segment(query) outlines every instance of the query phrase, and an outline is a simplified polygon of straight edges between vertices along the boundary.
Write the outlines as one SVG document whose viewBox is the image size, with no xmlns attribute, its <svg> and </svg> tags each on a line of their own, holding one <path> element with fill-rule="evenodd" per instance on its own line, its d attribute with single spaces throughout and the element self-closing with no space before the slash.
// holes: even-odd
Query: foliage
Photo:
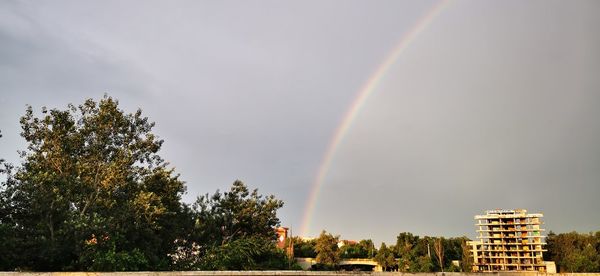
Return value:
<svg viewBox="0 0 600 276">
<path fill-rule="evenodd" d="M 402 272 L 420 272 L 415 270 L 417 261 L 416 259 L 417 257 L 414 246 L 418 243 L 418 236 L 415 236 L 410 233 L 403 232 L 398 235 L 396 244 L 394 247 L 395 251 L 395 255 L 399 257 L 398 266 L 398 270 Z"/>
<path fill-rule="evenodd" d="M 277 210 L 283 206 L 283 202 L 271 195 L 265 197 L 259 194 L 257 190 L 250 191 L 243 182 L 238 180 L 233 183 L 229 191 L 222 193 L 218 191 L 212 196 L 205 195 L 198 198 L 191 210 L 191 215 L 195 224 L 194 229 L 183 239 L 176 241 L 176 250 L 169 255 L 175 267 L 187 270 L 239 270 L 252 269 L 256 270 L 273 269 L 285 269 L 291 266 L 283 250 L 276 247 L 275 240 L 276 236 L 274 228 L 279 225 L 279 220 L 276 215 Z"/>
<path fill-rule="evenodd" d="M 259 237 L 268 240 L 275 240 L 276 234 L 273 229 L 279 225 L 279 220 L 276 215 L 277 210 L 283 206 L 283 202 L 271 195 L 266 197 L 259 195 L 256 189 L 250 192 L 243 182 L 237 180 L 233 184 L 229 192 L 220 193 L 218 190 L 213 196 L 205 195 L 199 197 L 193 207 L 193 213 L 196 226 L 196 238 L 198 242 L 210 246 L 221 246 L 237 239 L 249 237 Z"/>
<path fill-rule="evenodd" d="M 452 261 L 455 260 L 462 262 L 465 253 L 468 257 L 469 251 L 463 251 L 463 246 L 466 246 L 466 243 L 469 239 L 463 236 L 464 237 L 459 237 L 443 238 L 444 256 L 445 260 L 444 267 L 448 267 L 449 270 L 452 265 L 453 267 Z M 468 269 L 461 271 L 471 272 L 471 267 L 468 262 Z M 459 272 L 462 268 L 462 263 L 460 268 L 456 266 L 452 268 L 454 270 L 459 269 Z M 453 272 L 452 270 L 448 272 Z"/>
<path fill-rule="evenodd" d="M 444 271 L 444 248 L 443 243 L 444 245 L 444 239 L 440 237 L 434 240 L 434 249 L 435 255 L 438 261 L 438 265 L 439 265 L 442 272 Z"/>
<path fill-rule="evenodd" d="M 378 251 L 374 258 L 377 263 L 382 266 L 382 267 L 384 271 L 388 271 L 392 269 L 392 268 L 396 266 L 396 260 L 395 260 L 393 252 L 387 247 L 385 243 L 382 243 L 379 250 Z"/>
<path fill-rule="evenodd" d="M 262 197 L 256 190 L 251 191 L 240 181 L 236 181 L 228 192 L 201 196 L 192 207 L 180 202 L 186 186 L 158 154 L 163 142 L 152 133 L 153 123 L 143 116 L 141 110 L 129 115 L 117 107 L 119 102 L 105 95 L 98 103 L 90 99 L 78 106 L 70 105 L 64 110 L 43 108 L 39 117 L 29 106 L 21 119 L 22 137 L 27 141 L 27 149 L 21 152 L 22 163 L 13 171 L 9 165 L 0 167 L 0 174 L 7 175 L 0 185 L 0 270 L 23 270 L 62 271 L 66 270 L 99 271 L 188 269 L 281 269 L 292 266 L 281 249 L 276 248 L 274 227 L 280 224 L 275 212 L 284 204 L 272 196 Z"/>
<path fill-rule="evenodd" d="M 417 256 L 413 263 L 410 266 L 408 271 L 412 273 L 425 272 L 432 272 L 435 270 L 435 266 L 431 257 L 425 255 L 423 256 Z"/>
<path fill-rule="evenodd" d="M 452 260 L 461 260 L 463 257 L 463 246 L 468 239 L 465 237 L 447 238 L 439 237 L 427 237 L 429 236 L 420 237 L 407 232 L 398 234 L 396 245 L 393 247 L 398 258 L 398 270 L 404 272 L 426 272 L 441 271 L 442 267 L 450 267 Z M 438 246 L 439 252 L 442 257 L 442 263 L 438 254 L 436 254 L 436 245 Z M 432 261 L 435 257 L 436 261 Z M 458 269 L 453 267 L 454 270 Z"/>
<path fill-rule="evenodd" d="M 467 240 L 465 237 L 464 240 L 461 244 L 462 252 L 462 256 L 460 266 L 461 264 L 461 270 L 464 272 L 472 272 L 474 262 L 473 257 L 470 252 L 472 250 L 471 246 L 467 246 Z"/>
<path fill-rule="evenodd" d="M 357 243 L 349 244 L 345 244 L 339 248 L 341 258 L 373 258 L 376 252 L 372 240 L 362 240 Z"/>
<path fill-rule="evenodd" d="M 317 263 L 333 267 L 339 262 L 340 257 L 338 248 L 339 236 L 335 236 L 323 230 L 320 235 L 316 240 L 315 249 L 316 254 L 317 252 L 316 259 Z"/>
<path fill-rule="evenodd" d="M 551 231 L 546 239 L 548 251 L 545 256 L 547 260 L 555 261 L 559 272 L 600 272 L 600 231 L 595 233 L 583 234 L 575 232 L 556 234 Z"/>
<path fill-rule="evenodd" d="M 368 240 L 360 240 L 358 244 L 362 249 L 367 251 L 367 255 L 364 257 L 368 258 L 372 258 L 376 255 L 377 251 L 373 242 L 371 239 L 366 239 Z"/>
<path fill-rule="evenodd" d="M 118 102 L 106 96 L 97 103 L 91 99 L 78 106 L 71 105 L 65 110 L 42 108 L 41 116 L 37 117 L 29 106 L 20 121 L 22 129 L 21 135 L 27 142 L 27 149 L 21 152 L 22 162 L 2 185 L 0 222 L 3 230 L 9 232 L 0 237 L 0 241 L 12 254 L 8 259 L 13 261 L 7 267 L 38 270 L 82 270 L 106 268 L 112 270 L 111 266 L 91 266 L 78 257 L 89 251 L 84 242 L 93 235 L 115 238 L 115 247 L 97 248 L 94 254 L 125 264 L 136 263 L 123 269 L 135 270 L 139 263 L 126 261 L 125 252 L 137 259 L 142 256 L 153 269 L 168 269 L 167 252 L 171 250 L 173 240 L 181 228 L 177 223 L 180 219 L 181 209 L 180 197 L 184 191 L 184 185 L 158 154 L 163 141 L 158 139 L 151 131 L 154 126 L 139 110 L 133 114 L 127 114 L 118 108 Z"/>
<path fill-rule="evenodd" d="M 81 254 L 78 261 L 85 270 L 92 271 L 120 271 L 143 270 L 149 270 L 148 261 L 145 256 L 140 250 L 136 248 L 130 251 L 121 251 L 117 252 L 115 242 L 106 236 L 98 239 L 94 236 L 86 242 L 85 250 Z"/>
<path fill-rule="evenodd" d="M 307 258 L 316 258 L 317 254 L 315 250 L 316 244 L 316 240 L 304 240 L 299 237 L 290 237 L 293 246 L 294 257 Z M 286 246 L 290 244 L 289 241 L 286 245 Z"/>
<path fill-rule="evenodd" d="M 273 241 L 258 237 L 249 237 L 234 240 L 220 246 L 211 247 L 205 254 L 201 260 L 198 268 L 202 270 L 247 270 L 284 269 L 288 268 L 288 259 L 283 250 L 276 248 Z"/>
</svg>

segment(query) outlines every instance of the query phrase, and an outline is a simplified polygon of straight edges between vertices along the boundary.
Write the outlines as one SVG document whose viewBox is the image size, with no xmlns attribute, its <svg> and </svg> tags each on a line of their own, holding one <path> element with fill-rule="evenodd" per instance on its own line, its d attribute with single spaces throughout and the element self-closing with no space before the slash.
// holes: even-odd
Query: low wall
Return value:
<svg viewBox="0 0 600 276">
<path fill-rule="evenodd" d="M 342 276 L 346 275 L 353 276 L 366 275 L 379 276 L 600 276 L 600 273 L 560 273 L 554 274 L 530 272 L 501 272 L 479 273 L 413 273 L 391 272 L 354 272 L 332 271 L 177 271 L 175 272 L 0 272 L 0 276 L 226 276 L 230 275 L 235 276 L 245 275 L 264 276 L 330 276 Z"/>
</svg>

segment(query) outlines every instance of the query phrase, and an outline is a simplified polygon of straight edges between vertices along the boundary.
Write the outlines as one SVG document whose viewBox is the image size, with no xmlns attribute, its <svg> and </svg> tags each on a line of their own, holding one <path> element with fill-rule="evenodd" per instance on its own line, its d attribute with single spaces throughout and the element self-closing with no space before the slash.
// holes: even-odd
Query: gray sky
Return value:
<svg viewBox="0 0 600 276">
<path fill-rule="evenodd" d="M 100 98 L 105 92 L 118 99 L 125 110 L 132 112 L 139 106 L 157 124 L 156 133 L 166 141 L 161 155 L 174 166 L 189 188 L 184 200 L 191 202 L 197 195 L 225 189 L 236 179 L 286 201 L 280 215 L 283 224 L 299 231 L 310 188 L 332 135 L 360 89 L 400 40 L 438 1 L 146 1 L 1 1 L 0 6 L 0 131 L 0 156 L 18 163 L 17 150 L 25 149 L 18 123 L 26 104 L 61 108 L 89 97 Z M 600 1 L 450 1 L 401 54 L 364 105 L 336 153 L 318 199 L 310 233 L 315 236 L 322 228 L 350 239 L 372 238 L 376 241 L 394 241 L 398 232 L 409 231 L 419 235 L 474 236 L 473 215 L 495 208 L 523 208 L 545 214 L 546 228 L 557 232 L 600 230 L 600 51 Z"/>
</svg>

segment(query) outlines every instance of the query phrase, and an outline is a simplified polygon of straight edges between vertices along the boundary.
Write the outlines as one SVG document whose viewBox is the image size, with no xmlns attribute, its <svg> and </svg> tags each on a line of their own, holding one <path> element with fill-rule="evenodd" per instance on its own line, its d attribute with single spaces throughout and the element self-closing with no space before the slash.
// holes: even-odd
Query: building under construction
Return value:
<svg viewBox="0 0 600 276">
<path fill-rule="evenodd" d="M 473 241 L 469 243 L 474 262 L 473 267 L 474 272 L 519 271 L 548 272 L 552 272 L 551 263 L 547 270 L 546 264 L 543 259 L 543 252 L 546 251 L 543 247 L 545 245 L 541 219 L 544 214 L 527 214 L 527 210 L 518 209 L 514 210 L 488 210 L 485 215 L 477 215 L 475 218 L 479 241 Z"/>
</svg>

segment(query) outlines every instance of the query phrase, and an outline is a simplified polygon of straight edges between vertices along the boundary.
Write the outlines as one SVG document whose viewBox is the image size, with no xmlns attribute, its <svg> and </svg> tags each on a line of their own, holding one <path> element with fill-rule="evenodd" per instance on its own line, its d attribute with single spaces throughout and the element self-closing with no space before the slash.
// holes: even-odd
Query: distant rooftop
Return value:
<svg viewBox="0 0 600 276">
<path fill-rule="evenodd" d="M 476 215 L 475 218 L 476 219 L 497 218 L 500 217 L 506 218 L 517 217 L 543 217 L 543 214 L 539 213 L 528 214 L 526 209 L 495 209 L 493 210 L 487 210 L 485 215 Z"/>
</svg>

